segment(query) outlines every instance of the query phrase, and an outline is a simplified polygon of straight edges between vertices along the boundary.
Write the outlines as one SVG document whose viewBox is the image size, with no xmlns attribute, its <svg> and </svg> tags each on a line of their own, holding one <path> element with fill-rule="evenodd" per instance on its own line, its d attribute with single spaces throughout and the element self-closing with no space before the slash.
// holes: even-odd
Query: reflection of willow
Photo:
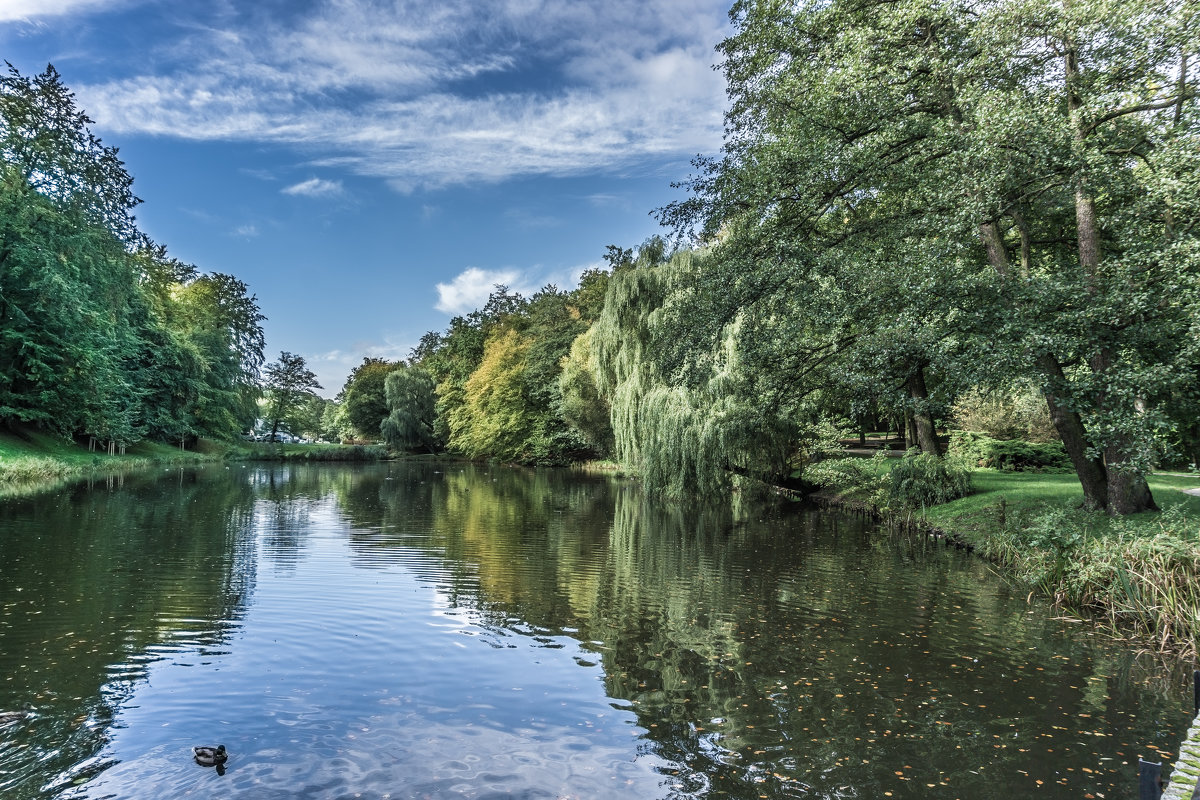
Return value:
<svg viewBox="0 0 1200 800">
<path fill-rule="evenodd" d="M 1137 712 L 1151 728 L 1158 708 L 1174 710 L 1165 699 L 1153 708 L 1131 709 L 1130 663 L 1108 657 L 1062 658 L 1056 623 L 1028 613 L 1024 596 L 1000 591 L 982 567 L 922 541 L 872 536 L 859 518 L 779 512 L 747 501 L 741 507 L 677 507 L 653 502 L 631 485 L 605 479 L 581 482 L 564 473 L 451 465 L 359 470 L 338 485 L 342 516 L 353 523 L 349 542 L 363 567 L 404 562 L 499 637 L 570 631 L 602 657 L 608 695 L 624 699 L 647 732 L 644 746 L 678 767 L 673 791 L 717 797 L 858 796 L 919 796 L 893 773 L 915 778 L 933 761 L 939 766 L 924 781 L 960 787 L 1029 766 L 1017 752 L 1048 749 L 1042 736 L 1074 724 L 1067 717 L 1086 714 L 1099 721 Z M 1099 750 L 1081 759 L 1078 743 L 1055 744 L 1065 756 L 1099 774 Z M 1109 738 L 1095 736 L 1087 745 L 1106 746 Z"/>
<path fill-rule="evenodd" d="M 802 796 L 877 797 L 897 788 L 898 772 L 937 785 L 961 786 L 1028 764 L 1021 752 L 1046 752 L 1045 737 L 1075 725 L 1078 713 L 1104 717 L 1131 664 L 1105 655 L 1083 664 L 1056 654 L 1063 643 L 1049 620 L 1030 621 L 1024 601 L 996 591 L 994 582 L 918 542 L 904 547 L 870 538 L 861 519 L 790 515 L 787 538 L 777 526 L 737 520 L 728 510 L 663 508 L 630 491 L 618 495 L 606 573 L 588 616 L 587 636 L 601 642 L 609 695 L 630 700 L 658 754 L 678 765 L 675 791 L 717 797 Z M 1099 788 L 1114 785 L 1119 775 L 1100 776 L 1098 753 L 1110 755 L 1103 737 L 1049 749 L 1090 768 Z M 977 649 L 988 649 L 986 664 L 971 657 Z M 996 709 L 1008 709 L 1015 718 L 999 719 Z"/>
<path fill-rule="evenodd" d="M 25 709 L 34 712 L 25 723 L 0 730 L 0 793 L 6 798 L 33 797 L 58 774 L 68 781 L 82 776 L 66 772 L 100 752 L 115 711 L 146 673 L 151 663 L 182 647 L 207 651 L 219 646 L 229 633 L 230 622 L 240 616 L 254 584 L 253 544 L 249 536 L 252 495 L 246 483 L 229 480 L 226 471 L 188 471 L 156 476 L 130 476 L 120 491 L 81 484 L 69 493 L 51 498 L 44 495 L 0 504 L 0 605 L 6 621 L 21 621 L 0 628 L 0 710 Z M 93 762 L 85 769 L 100 770 L 104 765 Z"/>
</svg>

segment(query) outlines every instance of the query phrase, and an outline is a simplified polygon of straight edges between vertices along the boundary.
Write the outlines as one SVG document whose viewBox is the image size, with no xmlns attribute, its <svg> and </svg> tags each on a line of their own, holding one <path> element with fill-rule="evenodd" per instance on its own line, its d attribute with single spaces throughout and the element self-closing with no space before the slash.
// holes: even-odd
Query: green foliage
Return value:
<svg viewBox="0 0 1200 800">
<path fill-rule="evenodd" d="M 892 467 L 881 486 L 882 505 L 891 509 L 906 510 L 919 509 L 949 502 L 967 495 L 972 491 L 971 475 L 969 470 L 947 459 L 942 459 L 911 450 Z"/>
<path fill-rule="evenodd" d="M 365 357 L 362 363 L 353 370 L 337 398 L 342 405 L 344 417 L 360 439 L 375 440 L 381 434 L 381 425 L 390 412 L 386 396 L 385 382 L 389 374 L 401 366 L 401 362 L 390 362 L 384 359 Z"/>
<path fill-rule="evenodd" d="M 951 434 L 950 453 L 976 466 L 1015 471 L 1070 470 L 1071 464 L 1061 442 L 1030 442 L 1019 440 L 997 440 L 982 434 L 969 431 L 957 431 Z"/>
<path fill-rule="evenodd" d="M 263 345 L 262 316 L 244 284 L 228 275 L 199 276 L 196 269 L 169 258 L 137 229 L 131 211 L 139 202 L 131 192 L 132 180 L 114 149 L 103 145 L 86 127 L 90 123 L 51 66 L 43 74 L 27 79 L 12 68 L 0 81 L 0 420 L 7 424 L 31 423 L 67 436 L 86 436 L 125 446 L 146 436 L 183 442 L 202 436 L 232 437 L 252 418 Z"/>
<path fill-rule="evenodd" d="M 800 413 L 786 414 L 765 405 L 742 361 L 742 349 L 752 330 L 738 319 L 723 327 L 714 346 L 703 355 L 684 381 L 671 375 L 661 340 L 665 307 L 678 292 L 686 292 L 690 277 L 706 265 L 706 254 L 686 251 L 674 254 L 669 261 L 656 264 L 648 259 L 663 252 L 660 243 L 644 248 L 637 264 L 612 275 L 603 313 L 590 334 L 594 381 L 600 399 L 610 405 L 615 457 L 627 469 L 639 475 L 650 489 L 680 495 L 726 492 L 735 477 L 773 478 L 786 473 L 820 425 L 806 425 Z"/>
<path fill-rule="evenodd" d="M 324 420 L 326 409 L 334 402 L 315 395 L 311 395 L 301 401 L 291 415 L 290 423 L 292 432 L 301 434 L 316 439 L 325 437 Z"/>
<path fill-rule="evenodd" d="M 381 429 L 385 442 L 393 449 L 410 452 L 422 450 L 432 453 L 440 449 L 434 434 L 434 419 L 436 411 L 433 379 L 428 372 L 418 367 L 401 367 L 388 374 L 384 384 L 389 414 L 383 421 Z"/>
<path fill-rule="evenodd" d="M 596 384 L 596 363 L 592 345 L 592 338 L 595 328 L 591 327 L 573 341 L 569 353 L 561 362 L 560 386 L 562 416 L 567 425 L 579 433 L 597 453 L 603 456 L 611 453 L 614 446 L 614 437 L 610 417 L 611 410 L 608 403 L 600 394 Z"/>
<path fill-rule="evenodd" d="M 483 309 L 453 320 L 445 334 L 428 333 L 413 354 L 414 361 L 435 378 L 437 401 L 432 436 L 472 458 L 492 458 L 536 464 L 563 464 L 595 453 L 595 449 L 564 419 L 560 373 L 572 343 L 586 328 L 586 320 L 597 312 L 608 275 L 594 271 L 584 274 L 580 287 L 568 293 L 549 285 L 527 299 L 498 286 Z"/>
<path fill-rule="evenodd" d="M 700 353 L 739 313 L 761 333 L 741 349 L 770 402 L 781 402 L 832 386 L 862 397 L 887 396 L 906 386 L 908 411 L 934 416 L 963 389 L 991 380 L 1031 379 L 1055 406 L 1055 425 L 1073 458 L 1088 503 L 1123 515 L 1154 505 L 1143 477 L 1164 437 L 1189 418 L 1197 365 L 1196 322 L 1200 296 L 1200 184 L 1196 72 L 1185 68 L 1200 29 L 1188 4 L 1147 1 L 1033 4 L 1010 0 L 976 6 L 953 2 L 739 1 L 730 10 L 736 32 L 720 46 L 730 98 L 724 147 L 719 157 L 699 160 L 690 198 L 662 210 L 660 218 L 680 231 L 720 245 L 681 322 L 691 321 L 704 341 L 685 350 Z"/>
<path fill-rule="evenodd" d="M 264 369 L 265 388 L 267 399 L 267 418 L 272 436 L 278 431 L 281 423 L 285 423 L 299 431 L 302 420 L 296 416 L 316 397 L 314 390 L 322 388 L 313 372 L 307 368 L 305 360 L 302 356 L 283 351 L 276 362 L 270 364 Z"/>
<path fill-rule="evenodd" d="M 977 432 L 995 439 L 1021 439 L 1032 442 L 1050 442 L 1058 440 L 1044 397 L 1031 383 L 1023 382 L 1005 390 L 987 391 L 978 387 L 969 390 L 957 398 L 951 410 L 955 425 L 966 431 Z"/>
<path fill-rule="evenodd" d="M 506 460 L 517 460 L 521 458 L 526 441 L 533 435 L 533 421 L 525 394 L 523 378 L 531 342 L 511 328 L 496 330 L 485 345 L 483 360 L 467 381 L 465 387 L 465 401 L 451 412 L 449 421 L 450 433 L 449 447 L 474 458 L 487 456 Z"/>
<path fill-rule="evenodd" d="M 865 491 L 873 494 L 880 486 L 882 480 L 877 468 L 877 460 L 860 458 L 832 458 L 821 460 L 811 465 L 801 475 L 807 483 L 825 489 L 832 489 L 844 493 L 852 493 Z"/>
</svg>

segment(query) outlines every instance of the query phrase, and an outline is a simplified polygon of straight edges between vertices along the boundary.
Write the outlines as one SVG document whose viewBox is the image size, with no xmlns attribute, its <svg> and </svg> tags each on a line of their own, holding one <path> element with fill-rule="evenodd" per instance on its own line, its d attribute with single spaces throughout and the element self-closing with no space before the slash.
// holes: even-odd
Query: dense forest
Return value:
<svg viewBox="0 0 1200 800">
<path fill-rule="evenodd" d="M 87 128 L 91 121 L 75 107 L 74 98 L 52 66 L 32 79 L 10 67 L 0 86 L 0 422 L 35 426 L 117 450 L 144 438 L 186 443 L 198 437 L 231 438 L 254 423 L 264 345 L 261 312 L 245 284 L 231 275 L 203 273 L 172 258 L 138 229 L 132 211 L 140 201 L 131 193 L 132 180 L 114 148 L 105 146 Z"/>
</svg>

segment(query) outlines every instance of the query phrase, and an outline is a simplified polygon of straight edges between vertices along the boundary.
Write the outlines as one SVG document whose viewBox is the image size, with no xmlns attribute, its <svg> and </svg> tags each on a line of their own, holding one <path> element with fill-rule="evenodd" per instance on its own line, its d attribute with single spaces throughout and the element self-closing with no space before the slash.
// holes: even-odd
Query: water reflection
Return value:
<svg viewBox="0 0 1200 800">
<path fill-rule="evenodd" d="M 116 715 L 145 679 L 152 664 L 185 647 L 202 657 L 219 653 L 239 619 L 254 585 L 255 569 L 249 537 L 252 494 L 244 484 L 188 473 L 182 477 L 140 476 L 86 483 L 30 498 L 9 500 L 0 505 L 0 678 L 0 710 L 26 712 L 20 722 L 0 731 L 0 792 L 6 797 L 34 797 L 92 775 L 110 762 L 93 758 L 105 743 Z"/>
<path fill-rule="evenodd" d="M 927 542 L 881 537 L 861 520 L 757 505 L 682 508 L 649 501 L 630 483 L 563 472 L 394 463 L 367 467 L 236 467 L 139 478 L 0 505 L 0 675 L 0 709 L 30 709 L 33 716 L 0 728 L 0 791 L 7 797 L 210 796 L 279 797 L 901 797 L 1127 796 L 1139 757 L 1169 756 L 1187 724 L 1185 688 L 1176 675 L 1027 604 L 973 560 Z M 182 758 L 196 737 L 225 741 L 233 755 L 223 778 Z"/>
</svg>

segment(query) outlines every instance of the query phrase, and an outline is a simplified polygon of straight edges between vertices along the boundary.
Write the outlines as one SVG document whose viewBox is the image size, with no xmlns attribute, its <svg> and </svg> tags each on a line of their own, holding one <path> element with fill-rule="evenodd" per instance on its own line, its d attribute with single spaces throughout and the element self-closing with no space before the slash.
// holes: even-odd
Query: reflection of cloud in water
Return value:
<svg viewBox="0 0 1200 800">
<path fill-rule="evenodd" d="M 117 764 L 89 785 L 87 797 L 128 797 L 121 787 L 138 786 L 140 796 L 177 797 L 251 797 L 257 799 L 360 797 L 365 798 L 652 798 L 666 795 L 665 762 L 647 754 L 632 759 L 632 742 L 640 733 L 621 713 L 593 723 L 579 722 L 576 729 L 530 721 L 528 727 L 500 730 L 486 717 L 496 710 L 488 705 L 450 709 L 403 708 L 412 701 L 398 698 L 380 705 L 402 705 L 345 728 L 341 721 L 319 719 L 320 709 L 311 706 L 293 716 L 285 715 L 275 720 L 295 729 L 290 742 L 307 757 L 299 760 L 290 747 L 278 745 L 257 750 L 232 749 L 225 776 L 199 768 L 182 769 L 171 761 L 174 754 L 161 749 L 138 764 Z M 160 764 L 159 781 L 148 777 L 148 761 Z M 608 732 L 596 732 L 602 722 L 612 726 Z"/>
</svg>

